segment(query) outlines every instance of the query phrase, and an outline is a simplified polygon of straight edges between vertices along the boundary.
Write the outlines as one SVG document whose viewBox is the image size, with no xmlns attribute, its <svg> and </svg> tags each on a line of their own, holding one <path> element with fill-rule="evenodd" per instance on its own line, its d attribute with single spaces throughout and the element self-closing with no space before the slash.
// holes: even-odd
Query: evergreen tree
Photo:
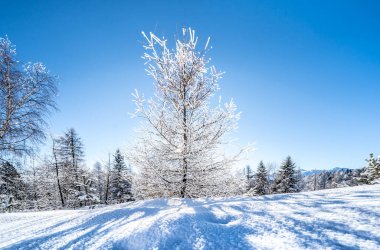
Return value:
<svg viewBox="0 0 380 250">
<path fill-rule="evenodd" d="M 25 190 L 25 184 L 21 178 L 19 173 L 13 165 L 10 162 L 6 161 L 0 165 L 0 193 L 1 197 L 2 209 L 6 209 L 6 210 L 10 211 L 14 208 L 18 208 L 21 206 L 21 202 L 26 198 Z"/>
<path fill-rule="evenodd" d="M 374 180 L 380 178 L 380 155 L 376 160 L 374 165 L 371 168 L 370 175 L 371 173 L 371 178 Z"/>
<path fill-rule="evenodd" d="M 95 194 L 96 190 L 94 187 L 94 180 L 88 177 L 85 177 L 89 175 L 88 173 L 81 175 L 81 180 L 82 181 L 77 184 L 80 188 L 79 187 L 79 191 L 74 191 L 75 197 L 79 202 L 82 206 L 82 203 L 84 206 L 91 205 L 95 204 L 100 202 L 100 201 L 97 195 Z"/>
<path fill-rule="evenodd" d="M 371 153 L 369 159 L 365 160 L 368 162 L 368 165 L 364 174 L 362 175 L 365 176 L 366 176 L 368 180 L 367 182 L 370 183 L 374 181 L 376 179 L 380 178 L 380 156 L 377 158 L 375 158 L 373 153 Z"/>
<path fill-rule="evenodd" d="M 254 174 L 255 185 L 253 190 L 255 195 L 264 195 L 268 193 L 268 188 L 269 184 L 268 179 L 268 174 L 266 169 L 265 166 L 262 161 L 260 161 L 255 176 Z"/>
<path fill-rule="evenodd" d="M 296 173 L 296 167 L 290 156 L 288 156 L 283 162 L 277 175 L 273 191 L 276 193 L 290 193 L 297 192 L 299 191 L 297 186 L 298 184 L 298 179 Z"/>
<path fill-rule="evenodd" d="M 117 149 L 115 154 L 113 163 L 112 176 L 110 186 L 111 198 L 118 203 L 130 201 L 133 199 L 132 194 L 131 175 L 128 173 L 126 163 L 125 165 L 124 157 L 121 153 L 119 149 Z"/>
</svg>

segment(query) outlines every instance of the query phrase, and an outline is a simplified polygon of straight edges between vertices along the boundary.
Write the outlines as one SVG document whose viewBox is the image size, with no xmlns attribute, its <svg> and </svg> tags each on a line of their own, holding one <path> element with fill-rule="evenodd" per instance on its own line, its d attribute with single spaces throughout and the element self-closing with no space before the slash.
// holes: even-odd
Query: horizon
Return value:
<svg viewBox="0 0 380 250">
<path fill-rule="evenodd" d="M 131 93 L 136 89 L 147 96 L 153 94 L 153 80 L 145 73 L 141 31 L 152 32 L 160 37 L 165 36 L 173 45 L 175 36 L 183 26 L 193 28 L 200 40 L 200 48 L 210 35 L 212 49 L 208 54 L 217 69 L 226 73 L 219 82 L 221 90 L 216 94 L 222 96 L 224 101 L 233 98 L 242 114 L 235 137 L 241 146 L 254 142 L 256 150 L 250 154 L 248 160 L 241 162 L 241 168 L 248 164 L 255 168 L 260 161 L 280 164 L 287 155 L 291 155 L 298 167 L 304 170 L 363 167 L 370 153 L 380 154 L 380 136 L 376 132 L 380 118 L 377 114 L 380 107 L 378 96 L 380 92 L 380 36 L 379 32 L 380 18 L 377 14 L 380 6 L 376 1 L 368 1 L 366 6 L 357 1 L 312 2 L 261 3 L 257 1 L 242 1 L 240 5 L 222 1 L 167 2 L 163 3 L 144 1 L 133 3 L 118 1 L 105 4 L 100 1 L 82 2 L 68 1 L 64 3 L 36 1 L 32 2 L 5 0 L 0 25 L 0 37 L 8 36 L 17 49 L 17 58 L 22 61 L 42 61 L 52 73 L 59 76 L 59 95 L 57 101 L 59 111 L 51 116 L 48 134 L 61 134 L 72 126 L 83 140 L 87 166 L 92 167 L 95 162 L 105 159 L 118 148 L 124 149 L 134 138 L 134 129 L 138 127 L 139 121 L 128 116 L 134 109 Z M 151 8 L 144 8 L 147 2 L 151 3 Z"/>
</svg>

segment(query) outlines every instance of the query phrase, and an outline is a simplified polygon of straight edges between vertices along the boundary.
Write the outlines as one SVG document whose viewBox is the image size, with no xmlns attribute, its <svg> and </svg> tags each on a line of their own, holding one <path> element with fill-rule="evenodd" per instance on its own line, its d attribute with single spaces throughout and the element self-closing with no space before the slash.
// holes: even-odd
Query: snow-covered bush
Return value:
<svg viewBox="0 0 380 250">
<path fill-rule="evenodd" d="M 12 212 L 13 209 L 15 204 L 14 203 L 14 199 L 13 195 L 0 194 L 0 212 Z"/>
</svg>

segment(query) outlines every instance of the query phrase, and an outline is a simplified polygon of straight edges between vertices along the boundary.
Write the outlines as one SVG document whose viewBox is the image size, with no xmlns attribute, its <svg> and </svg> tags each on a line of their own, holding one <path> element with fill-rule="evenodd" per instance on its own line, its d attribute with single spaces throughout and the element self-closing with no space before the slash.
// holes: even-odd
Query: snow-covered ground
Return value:
<svg viewBox="0 0 380 250">
<path fill-rule="evenodd" d="M 191 200 L 187 199 L 165 199 L 136 202 L 128 205 L 124 204 L 91 210 L 74 210 L 4 214 L 0 214 L 0 249 L 7 249 L 380 249 L 380 185 L 372 185 L 286 195 L 273 195 L 258 197 L 240 197 L 224 199 Z"/>
</svg>

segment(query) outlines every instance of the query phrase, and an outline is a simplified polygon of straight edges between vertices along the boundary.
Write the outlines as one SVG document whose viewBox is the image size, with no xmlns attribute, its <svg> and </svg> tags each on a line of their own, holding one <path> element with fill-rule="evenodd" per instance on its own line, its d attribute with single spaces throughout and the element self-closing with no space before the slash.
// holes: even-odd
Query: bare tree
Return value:
<svg viewBox="0 0 380 250">
<path fill-rule="evenodd" d="M 226 136 L 237 127 L 240 114 L 236 112 L 236 106 L 232 100 L 223 106 L 220 99 L 218 105 L 214 108 L 210 108 L 211 98 L 219 88 L 218 81 L 223 74 L 216 71 L 213 66 L 207 66 L 210 59 L 205 59 L 205 54 L 208 49 L 209 38 L 201 51 L 196 48 L 198 39 L 192 29 L 183 29 L 183 39 L 176 41 L 174 50 L 168 49 L 166 40 L 160 39 L 150 32 L 149 37 L 143 33 L 147 43 L 144 47 L 146 51 L 143 57 L 149 65 L 147 69 L 148 74 L 153 77 L 155 90 L 154 98 L 146 100 L 136 92 L 134 95 L 136 107 L 135 115 L 143 119 L 141 130 L 141 135 L 134 147 L 128 153 L 128 160 L 140 170 L 136 189 L 144 197 L 164 197 L 168 196 L 187 197 L 194 197 L 215 195 L 222 191 L 222 186 L 225 181 L 225 177 L 229 176 L 229 167 L 238 159 L 237 155 L 229 157 L 224 154 L 221 145 L 229 141 Z"/>
<path fill-rule="evenodd" d="M 252 188 L 254 187 L 254 175 L 252 169 L 250 165 L 247 165 L 244 170 L 246 179 L 246 191 L 248 191 Z"/>
<path fill-rule="evenodd" d="M 76 206 L 78 196 L 82 194 L 83 188 L 82 175 L 85 174 L 83 163 L 84 161 L 84 155 L 83 144 L 81 139 L 73 128 L 71 128 L 56 140 L 56 148 L 55 152 L 57 153 L 61 167 L 63 170 L 62 186 L 64 195 L 67 197 L 66 202 L 66 206 Z M 79 199 L 79 205 L 82 206 L 82 203 Z"/>
<path fill-rule="evenodd" d="M 83 144 L 81 139 L 73 128 L 71 128 L 62 136 L 57 139 L 57 151 L 63 163 L 67 169 L 67 172 L 70 173 L 70 178 L 72 179 L 71 183 L 80 191 L 80 187 L 76 184 L 80 183 L 80 177 L 82 174 L 81 164 L 84 160 Z"/>
<path fill-rule="evenodd" d="M 277 179 L 277 168 L 278 168 L 276 163 L 274 162 L 267 162 L 265 165 L 267 169 L 268 177 L 269 187 L 268 192 L 271 193 L 272 193 L 274 188 L 276 177 Z"/>
<path fill-rule="evenodd" d="M 25 153 L 31 153 L 35 144 L 41 142 L 45 137 L 44 129 L 46 125 L 45 117 L 56 108 L 54 98 L 57 92 L 56 82 L 56 78 L 52 76 L 42 63 L 29 63 L 22 65 L 16 59 L 16 51 L 15 46 L 11 44 L 10 40 L 7 38 L 0 38 L 0 157 L 3 158 L 8 155 L 13 154 L 21 155 Z"/>
<path fill-rule="evenodd" d="M 95 181 L 95 186 L 97 190 L 97 194 L 99 198 L 100 201 L 103 201 L 104 199 L 105 188 L 106 176 L 105 172 L 104 172 L 102 164 L 100 162 L 96 162 L 93 167 L 93 173 Z"/>
</svg>

